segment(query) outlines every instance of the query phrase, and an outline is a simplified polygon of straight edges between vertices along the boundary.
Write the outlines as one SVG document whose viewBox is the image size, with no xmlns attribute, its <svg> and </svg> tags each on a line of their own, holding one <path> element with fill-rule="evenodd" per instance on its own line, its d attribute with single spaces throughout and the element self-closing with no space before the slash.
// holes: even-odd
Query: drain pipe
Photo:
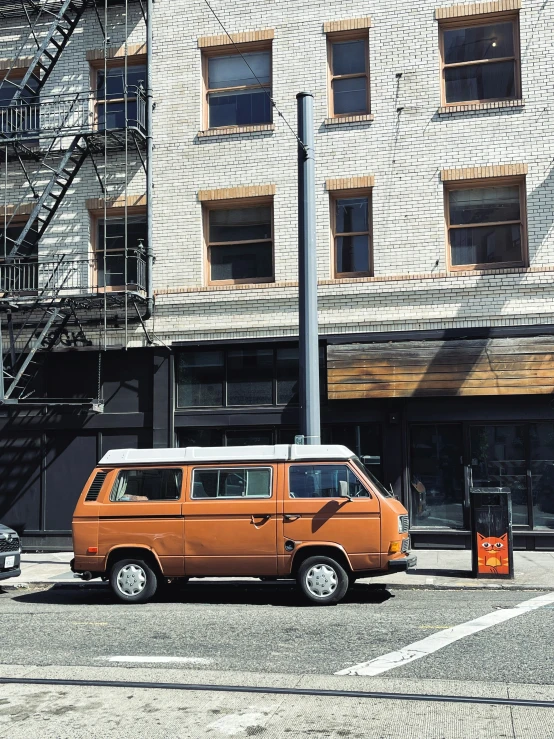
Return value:
<svg viewBox="0 0 554 739">
<path fill-rule="evenodd" d="M 153 220 L 152 216 L 153 208 L 153 111 L 154 107 L 153 100 L 153 74 L 152 70 L 153 48 L 153 0 L 148 0 L 147 7 L 146 33 L 147 53 L 147 79 L 146 102 L 147 128 L 147 160 L 146 183 L 147 209 L 147 237 L 146 260 L 146 292 L 147 307 L 142 319 L 146 321 L 152 317 L 154 309 L 153 268 L 154 261 L 153 250 Z"/>
</svg>

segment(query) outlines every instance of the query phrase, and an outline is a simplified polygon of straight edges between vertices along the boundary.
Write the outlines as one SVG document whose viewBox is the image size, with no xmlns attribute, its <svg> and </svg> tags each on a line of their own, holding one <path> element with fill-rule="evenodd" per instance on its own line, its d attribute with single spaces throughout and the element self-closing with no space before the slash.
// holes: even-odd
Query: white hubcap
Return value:
<svg viewBox="0 0 554 739">
<path fill-rule="evenodd" d="M 311 594 L 321 598 L 331 595 L 336 589 L 338 585 L 338 581 L 337 574 L 333 568 L 325 564 L 317 565 L 310 568 L 306 575 L 306 584 L 307 588 Z"/>
<path fill-rule="evenodd" d="M 136 564 L 128 564 L 121 568 L 117 576 L 117 585 L 119 589 L 124 595 L 133 596 L 140 594 L 144 590 L 146 583 L 146 574 L 143 568 Z"/>
</svg>

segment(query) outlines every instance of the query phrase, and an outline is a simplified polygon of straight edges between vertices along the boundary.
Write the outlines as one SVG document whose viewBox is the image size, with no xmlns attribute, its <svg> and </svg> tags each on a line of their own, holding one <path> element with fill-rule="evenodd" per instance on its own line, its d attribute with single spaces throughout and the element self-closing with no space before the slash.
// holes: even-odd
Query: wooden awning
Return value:
<svg viewBox="0 0 554 739">
<path fill-rule="evenodd" d="M 332 345 L 327 348 L 328 394 L 330 399 L 348 399 L 435 396 L 550 394 L 554 392 L 554 337 L 543 336 L 527 338 L 377 343 L 365 344 Z"/>
</svg>

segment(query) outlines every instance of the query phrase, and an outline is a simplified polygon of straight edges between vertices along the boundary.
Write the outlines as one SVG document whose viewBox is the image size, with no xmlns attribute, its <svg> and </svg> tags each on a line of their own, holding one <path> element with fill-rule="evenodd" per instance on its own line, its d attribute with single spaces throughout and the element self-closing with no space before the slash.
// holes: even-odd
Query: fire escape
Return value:
<svg viewBox="0 0 554 739">
<path fill-rule="evenodd" d="M 93 10 L 99 23 L 101 19 L 97 6 L 127 4 L 130 0 L 15 0 L 0 3 L 0 19 L 24 15 L 29 25 L 28 39 L 37 47 L 32 58 L 25 57 L 26 72 L 21 76 L 21 65 L 15 57 L 0 86 L 10 86 L 8 100 L 0 109 L 0 161 L 20 169 L 26 182 L 27 192 L 4 219 L 5 258 L 0 262 L 0 346 L 2 361 L 0 376 L 0 405 L 79 405 L 101 410 L 100 398 L 91 398 L 78 402 L 60 398 L 46 398 L 37 393 L 37 383 L 46 355 L 58 345 L 91 346 L 83 328 L 82 312 L 100 314 L 104 328 L 117 309 L 132 314 L 142 322 L 140 306 L 146 304 L 146 256 L 143 249 L 125 250 L 124 285 L 108 288 L 105 252 L 103 269 L 96 256 L 43 253 L 41 242 L 85 161 L 90 160 L 102 193 L 106 194 L 98 164 L 117 152 L 133 150 L 147 173 L 147 99 L 145 87 L 125 88 L 125 96 L 132 97 L 133 105 L 125 108 L 124 124 L 111 125 L 104 97 L 104 116 L 98 116 L 98 93 L 91 91 L 48 95 L 43 88 L 87 9 Z M 41 22 L 40 35 L 36 31 L 39 17 Z M 29 48 L 23 43 L 18 55 Z M 17 66 L 19 75 L 10 74 Z"/>
</svg>

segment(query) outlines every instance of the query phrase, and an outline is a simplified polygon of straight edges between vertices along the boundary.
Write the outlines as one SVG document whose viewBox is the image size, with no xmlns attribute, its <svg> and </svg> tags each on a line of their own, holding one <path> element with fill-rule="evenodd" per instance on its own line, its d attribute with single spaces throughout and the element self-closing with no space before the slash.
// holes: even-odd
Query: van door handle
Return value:
<svg viewBox="0 0 554 739">
<path fill-rule="evenodd" d="M 298 514 L 284 514 L 284 521 L 286 522 L 290 522 L 298 520 L 298 519 L 302 517 Z"/>
<path fill-rule="evenodd" d="M 270 519 L 271 518 L 271 514 L 252 514 L 251 517 L 251 521 L 252 525 L 258 523 L 254 520 L 256 519 L 262 519 L 262 523 Z"/>
</svg>

